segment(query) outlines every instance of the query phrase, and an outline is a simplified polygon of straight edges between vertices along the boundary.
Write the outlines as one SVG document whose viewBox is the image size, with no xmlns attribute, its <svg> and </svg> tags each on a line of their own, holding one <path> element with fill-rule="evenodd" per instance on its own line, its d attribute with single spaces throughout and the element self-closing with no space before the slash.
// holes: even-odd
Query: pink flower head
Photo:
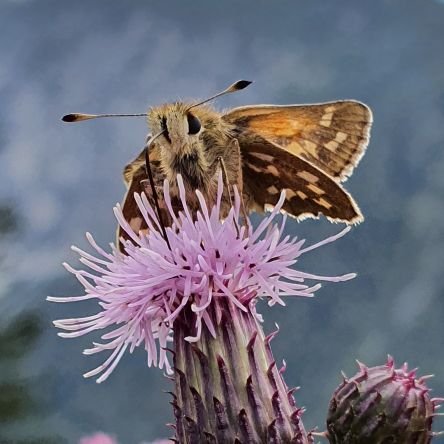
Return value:
<svg viewBox="0 0 444 444">
<path fill-rule="evenodd" d="M 79 442 L 79 444 L 117 444 L 116 440 L 110 436 L 102 432 L 98 432 L 91 435 L 82 437 Z"/>
<path fill-rule="evenodd" d="M 171 250 L 163 238 L 153 209 L 145 195 L 135 195 L 136 202 L 148 226 L 148 234 L 134 232 L 124 218 L 119 204 L 114 210 L 117 220 L 133 242 L 122 240 L 126 254 L 121 253 L 113 245 L 110 254 L 98 246 L 91 235 L 87 233 L 87 239 L 96 251 L 96 257 L 73 246 L 80 256 L 80 261 L 92 271 L 78 270 L 64 263 L 68 271 L 74 274 L 85 288 L 85 295 L 74 297 L 47 297 L 52 302 L 68 302 L 97 299 L 100 310 L 92 316 L 54 321 L 54 326 L 66 330 L 58 335 L 70 339 L 96 330 L 109 329 L 102 337 L 103 343 L 93 343 L 93 347 L 83 351 L 87 355 L 109 350 L 111 354 L 102 365 L 84 375 L 89 377 L 101 374 L 97 381 L 102 382 L 110 375 L 127 349 L 131 352 L 142 343 L 147 351 L 147 363 L 171 371 L 166 352 L 167 345 L 171 340 L 175 320 L 186 306 L 191 307 L 196 327 L 196 335 L 185 339 L 190 342 L 198 341 L 204 325 L 215 336 L 214 324 L 206 309 L 221 298 L 228 298 L 239 310 L 252 312 L 261 319 L 255 311 L 256 298 L 267 298 L 269 305 L 284 304 L 282 296 L 312 296 L 321 284 L 306 285 L 305 280 L 345 281 L 356 276 L 352 274 L 335 277 L 326 277 L 309 274 L 292 268 L 301 254 L 333 241 L 346 233 L 349 229 L 309 247 L 303 248 L 304 241 L 284 235 L 285 215 L 280 226 L 274 221 L 286 199 L 283 191 L 276 206 L 254 230 L 250 224 L 239 226 L 240 214 L 240 198 L 236 190 L 233 206 L 225 219 L 221 222 L 221 207 L 223 183 L 220 175 L 216 204 L 210 209 L 198 189 L 196 193 L 201 208 L 194 217 L 187 205 L 182 177 L 178 176 L 177 181 L 183 210 L 176 215 L 171 204 L 168 181 L 164 182 L 164 200 L 173 223 L 166 230 Z"/>
</svg>

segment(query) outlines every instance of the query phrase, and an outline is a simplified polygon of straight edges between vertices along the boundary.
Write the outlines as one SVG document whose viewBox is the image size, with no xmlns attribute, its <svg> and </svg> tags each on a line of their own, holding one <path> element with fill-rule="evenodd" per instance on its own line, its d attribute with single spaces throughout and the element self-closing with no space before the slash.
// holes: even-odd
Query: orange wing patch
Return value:
<svg viewBox="0 0 444 444">
<path fill-rule="evenodd" d="M 239 129 L 239 140 L 242 146 L 243 133 L 247 140 L 251 134 L 256 134 L 278 145 L 290 153 L 304 158 L 338 181 L 343 181 L 348 178 L 362 157 L 369 142 L 369 133 L 372 122 L 372 113 L 366 105 L 356 101 L 340 101 L 328 103 L 311 105 L 295 105 L 285 106 L 263 105 L 236 108 L 222 117 Z"/>
</svg>

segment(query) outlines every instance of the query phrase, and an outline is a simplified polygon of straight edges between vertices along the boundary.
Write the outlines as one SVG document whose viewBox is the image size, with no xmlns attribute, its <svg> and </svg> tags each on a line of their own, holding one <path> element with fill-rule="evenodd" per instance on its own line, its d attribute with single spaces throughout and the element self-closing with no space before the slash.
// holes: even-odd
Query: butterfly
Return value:
<svg viewBox="0 0 444 444">
<path fill-rule="evenodd" d="M 199 188 L 209 204 L 214 203 L 219 172 L 223 171 L 227 186 L 236 185 L 241 193 L 246 211 L 265 212 L 276 204 L 283 189 L 287 192 L 282 210 L 299 220 L 324 216 L 330 221 L 355 224 L 364 220 L 358 206 L 342 184 L 351 174 L 364 154 L 369 141 L 373 113 L 368 106 L 356 100 L 343 100 L 316 104 L 292 105 L 257 105 L 238 107 L 222 113 L 207 104 L 216 97 L 245 88 L 252 82 L 241 80 L 206 100 L 198 103 L 176 102 L 151 108 L 147 113 L 135 114 L 148 117 L 148 124 L 154 136 L 149 135 L 147 143 L 141 153 L 124 168 L 124 181 L 128 189 L 122 205 L 123 215 L 135 232 L 146 230 L 146 225 L 134 198 L 134 193 L 148 192 L 147 181 L 147 153 L 155 190 L 160 192 L 165 178 L 170 182 L 172 194 L 177 196 L 176 177 L 180 173 L 184 181 L 188 205 L 197 209 L 198 204 L 194 191 Z M 68 114 L 62 119 L 70 122 L 117 115 Z M 129 238 L 124 230 L 119 228 L 118 237 Z"/>
</svg>

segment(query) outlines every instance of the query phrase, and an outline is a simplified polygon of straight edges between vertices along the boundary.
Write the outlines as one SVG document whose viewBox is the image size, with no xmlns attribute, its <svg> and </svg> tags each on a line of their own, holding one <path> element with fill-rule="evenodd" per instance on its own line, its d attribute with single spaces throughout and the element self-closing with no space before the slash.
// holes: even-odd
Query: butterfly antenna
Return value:
<svg viewBox="0 0 444 444">
<path fill-rule="evenodd" d="M 218 93 L 196 104 L 191 105 L 188 109 L 189 110 L 193 108 L 213 100 L 223 95 L 239 91 L 245 88 L 250 85 L 253 81 L 244 80 L 241 80 L 237 81 L 221 92 Z"/>
<path fill-rule="evenodd" d="M 149 114 L 145 113 L 121 114 L 95 114 L 75 113 L 71 113 L 63 116 L 61 120 L 65 122 L 71 123 L 94 119 L 100 118 L 115 117 L 145 117 Z M 194 107 L 198 106 L 214 99 L 223 95 L 239 91 L 245 88 L 250 85 L 252 81 L 243 80 L 239 80 L 231 85 L 223 91 L 216 94 L 207 99 L 196 104 L 190 106 L 188 110 Z"/>
<path fill-rule="evenodd" d="M 156 139 L 166 131 L 162 129 L 162 131 L 151 137 L 147 141 L 145 147 L 145 165 L 146 171 L 152 191 L 152 194 L 159 223 L 162 233 L 164 239 L 170 251 L 172 251 L 166 231 L 166 229 L 161 216 L 161 212 L 157 192 L 155 186 L 153 177 L 150 165 L 149 152 L 151 146 Z"/>
<path fill-rule="evenodd" d="M 111 117 L 142 117 L 142 116 L 146 117 L 148 113 L 125 114 L 92 114 L 76 113 L 72 113 L 63 116 L 61 120 L 65 122 L 71 123 L 100 118 Z"/>
</svg>

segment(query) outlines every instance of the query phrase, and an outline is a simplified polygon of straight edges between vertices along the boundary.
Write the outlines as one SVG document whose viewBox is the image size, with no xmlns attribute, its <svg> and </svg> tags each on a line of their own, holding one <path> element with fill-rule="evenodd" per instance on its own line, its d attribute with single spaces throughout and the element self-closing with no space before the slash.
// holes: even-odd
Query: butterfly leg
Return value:
<svg viewBox="0 0 444 444">
<path fill-rule="evenodd" d="M 249 226 L 247 214 L 243 196 L 242 160 L 239 143 L 237 139 L 232 139 L 225 156 L 226 160 L 229 164 L 228 169 L 225 161 L 221 156 L 219 160 L 229 194 L 230 204 L 234 204 L 231 193 L 230 187 L 233 186 L 232 181 L 236 185 L 239 193 L 241 207 L 242 217 L 244 224 L 247 228 L 248 233 Z M 230 182 L 228 171 L 232 171 L 234 176 Z"/>
<path fill-rule="evenodd" d="M 219 162 L 222 172 L 223 177 L 224 185 L 227 189 L 230 205 L 233 205 L 234 202 L 232 196 L 231 189 L 231 185 L 229 181 L 227 170 L 224 160 L 222 156 L 218 156 L 217 161 Z M 238 238 L 240 234 L 239 229 L 237 222 L 238 221 L 234 221 L 237 234 Z"/>
<path fill-rule="evenodd" d="M 240 147 L 239 143 L 237 139 L 232 139 L 231 146 L 231 157 L 236 163 L 233 168 L 236 172 L 236 183 L 240 198 L 241 209 L 243 222 L 247 229 L 247 234 L 249 230 L 249 220 L 247 214 L 246 207 L 244 199 L 242 159 Z"/>
</svg>

